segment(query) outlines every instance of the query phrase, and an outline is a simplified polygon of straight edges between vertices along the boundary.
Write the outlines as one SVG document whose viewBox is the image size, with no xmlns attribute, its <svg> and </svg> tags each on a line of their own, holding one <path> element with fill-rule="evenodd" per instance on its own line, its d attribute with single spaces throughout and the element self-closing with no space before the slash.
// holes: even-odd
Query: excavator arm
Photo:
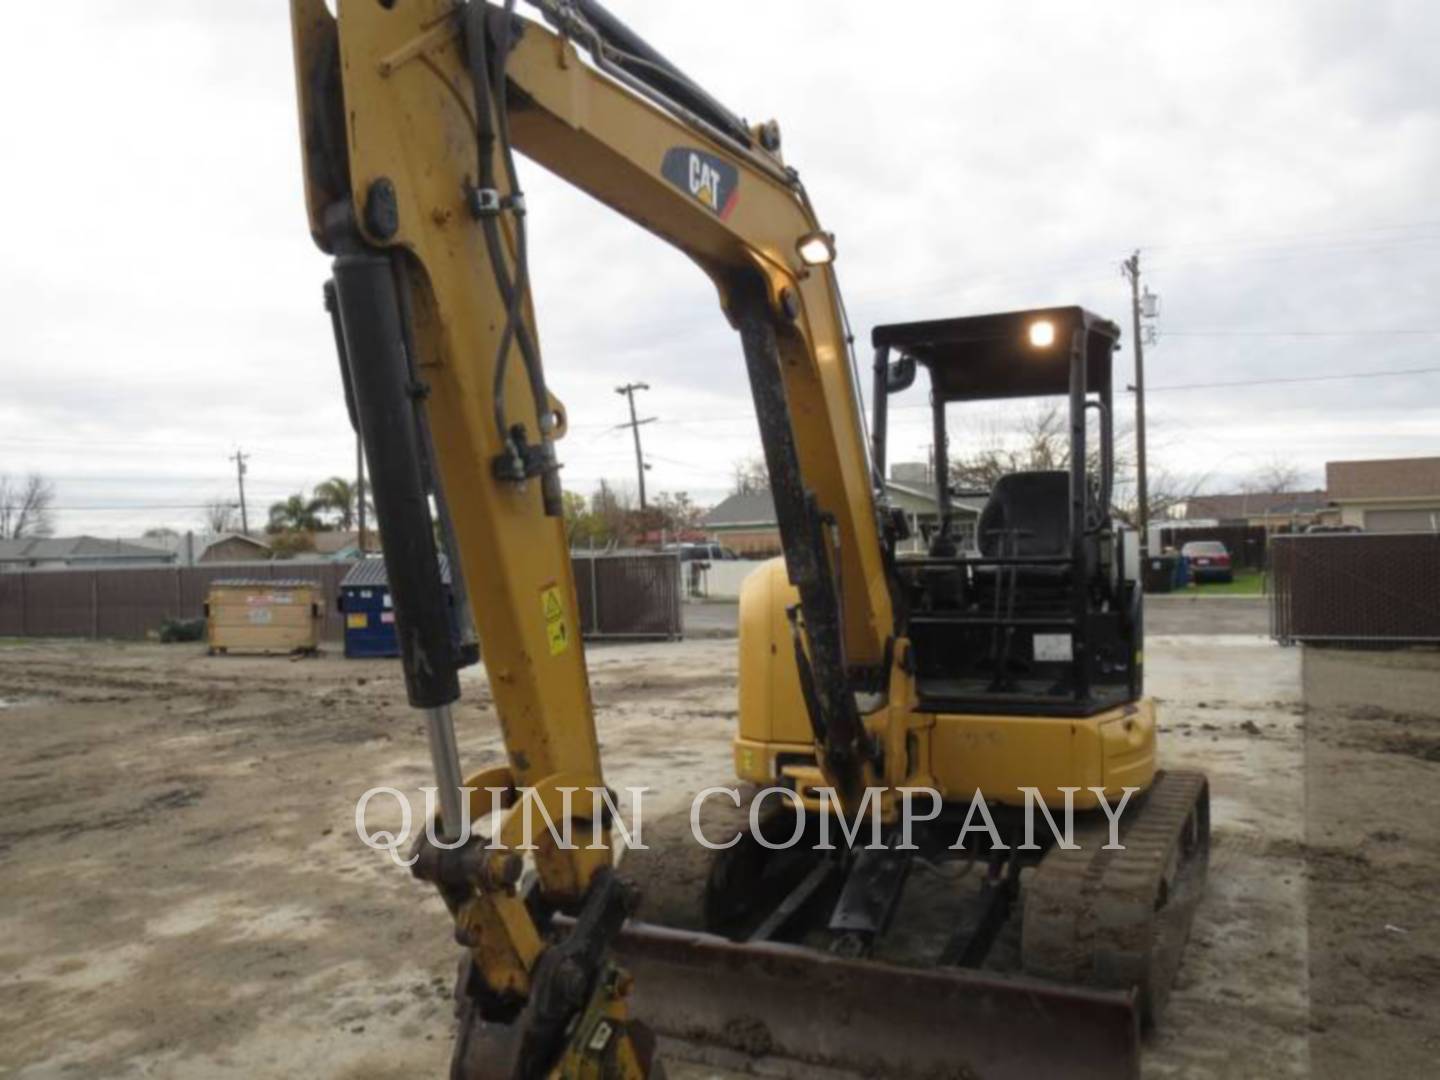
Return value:
<svg viewBox="0 0 1440 1080">
<path fill-rule="evenodd" d="M 570 1021 L 584 1013 L 590 1031 L 623 1029 L 619 974 L 606 964 L 604 950 L 635 902 L 610 871 L 611 850 L 539 842 L 536 895 L 521 896 L 516 854 L 522 794 L 581 825 L 595 812 L 565 798 L 566 792 L 604 787 L 563 522 L 558 467 L 568 415 L 546 385 L 528 283 L 524 201 L 512 159 L 518 151 L 685 252 L 714 281 L 723 311 L 740 335 L 792 581 L 800 593 L 795 638 L 821 770 L 847 800 L 881 779 L 887 757 L 856 706 L 856 691 L 886 689 L 894 631 L 848 335 L 832 265 L 833 239 L 821 229 L 795 172 L 782 163 L 776 126 L 746 127 L 592 2 L 539 4 L 554 30 L 479 0 L 342 0 L 334 17 L 322 0 L 291 0 L 309 224 L 317 245 L 335 258 L 328 292 L 351 410 L 368 455 L 411 703 L 426 712 L 446 840 L 488 809 L 486 789 L 501 789 L 507 809 L 492 845 L 422 845 L 415 871 L 440 887 L 470 953 L 458 1069 L 536 1075 L 576 1055 L 631 1073 L 645 1053 L 627 1039 L 579 1039 Z M 451 635 L 437 563 L 447 546 L 473 615 L 508 754 L 508 764 L 465 777 L 449 712 L 465 655 Z M 569 912 L 578 921 L 562 947 L 546 941 L 550 913 Z M 499 1069 L 491 1035 L 505 1030 L 509 1066 Z M 484 1028 L 484 1052 L 464 1046 Z"/>
</svg>

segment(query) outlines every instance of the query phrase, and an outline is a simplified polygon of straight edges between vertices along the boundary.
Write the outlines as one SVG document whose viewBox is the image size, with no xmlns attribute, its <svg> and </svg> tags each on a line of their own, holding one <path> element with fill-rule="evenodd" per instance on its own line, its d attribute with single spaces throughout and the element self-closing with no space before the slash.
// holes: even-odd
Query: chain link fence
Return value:
<svg viewBox="0 0 1440 1080">
<path fill-rule="evenodd" d="M 1269 560 L 1272 635 L 1281 643 L 1312 642 L 1366 644 L 1440 642 L 1440 534 L 1348 534 L 1271 536 Z"/>
</svg>

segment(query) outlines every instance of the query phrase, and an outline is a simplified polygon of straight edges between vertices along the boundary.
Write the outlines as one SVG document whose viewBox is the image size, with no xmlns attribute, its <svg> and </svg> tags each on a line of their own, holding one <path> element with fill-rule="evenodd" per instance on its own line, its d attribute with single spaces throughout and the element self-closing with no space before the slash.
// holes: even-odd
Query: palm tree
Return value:
<svg viewBox="0 0 1440 1080">
<path fill-rule="evenodd" d="M 303 494 L 297 493 L 280 502 L 273 503 L 269 509 L 269 522 L 266 530 L 272 533 L 316 531 L 324 527 L 318 515 L 321 506 L 318 501 L 313 499 L 307 500 Z"/>
<path fill-rule="evenodd" d="M 340 476 L 334 476 L 316 486 L 313 490 L 314 502 L 318 510 L 334 511 L 338 516 L 336 523 L 341 530 L 348 531 L 354 527 L 356 515 L 356 484 Z"/>
</svg>

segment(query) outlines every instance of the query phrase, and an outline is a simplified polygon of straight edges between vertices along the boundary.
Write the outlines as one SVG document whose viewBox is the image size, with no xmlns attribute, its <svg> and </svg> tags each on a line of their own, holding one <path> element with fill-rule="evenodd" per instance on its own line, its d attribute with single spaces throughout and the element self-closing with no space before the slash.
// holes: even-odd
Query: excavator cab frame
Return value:
<svg viewBox="0 0 1440 1080">
<path fill-rule="evenodd" d="M 886 531 L 887 557 L 897 584 L 900 631 L 913 642 L 920 707 L 937 712 L 1088 716 L 1138 700 L 1143 692 L 1141 594 L 1135 575 L 1136 537 L 1114 523 L 1111 506 L 1115 472 L 1112 361 L 1121 331 L 1114 323 L 1078 307 L 1061 307 L 877 326 L 873 332 L 874 360 L 872 452 L 877 478 L 885 475 L 890 396 L 911 386 L 920 367 L 929 375 L 934 451 L 934 485 L 939 522 L 923 556 L 896 556 L 903 521 Z M 976 525 L 973 551 L 957 544 L 949 454 L 951 405 L 1022 398 L 1064 398 L 1067 442 L 1061 468 L 1017 472 L 998 477 Z M 883 507 L 885 485 L 876 484 Z"/>
</svg>

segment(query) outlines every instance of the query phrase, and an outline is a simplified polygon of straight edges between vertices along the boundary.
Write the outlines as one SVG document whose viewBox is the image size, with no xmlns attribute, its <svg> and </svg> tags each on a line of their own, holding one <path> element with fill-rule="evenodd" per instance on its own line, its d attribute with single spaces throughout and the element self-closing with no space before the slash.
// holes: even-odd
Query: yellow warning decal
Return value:
<svg viewBox="0 0 1440 1080">
<path fill-rule="evenodd" d="M 368 620 L 365 613 L 351 613 L 347 615 L 347 628 L 361 629 L 366 628 L 368 624 Z"/>
<path fill-rule="evenodd" d="M 565 615 L 565 610 L 558 585 L 551 585 L 542 589 L 541 598 L 547 638 L 551 655 L 559 655 L 569 646 L 569 631 Z"/>
</svg>

